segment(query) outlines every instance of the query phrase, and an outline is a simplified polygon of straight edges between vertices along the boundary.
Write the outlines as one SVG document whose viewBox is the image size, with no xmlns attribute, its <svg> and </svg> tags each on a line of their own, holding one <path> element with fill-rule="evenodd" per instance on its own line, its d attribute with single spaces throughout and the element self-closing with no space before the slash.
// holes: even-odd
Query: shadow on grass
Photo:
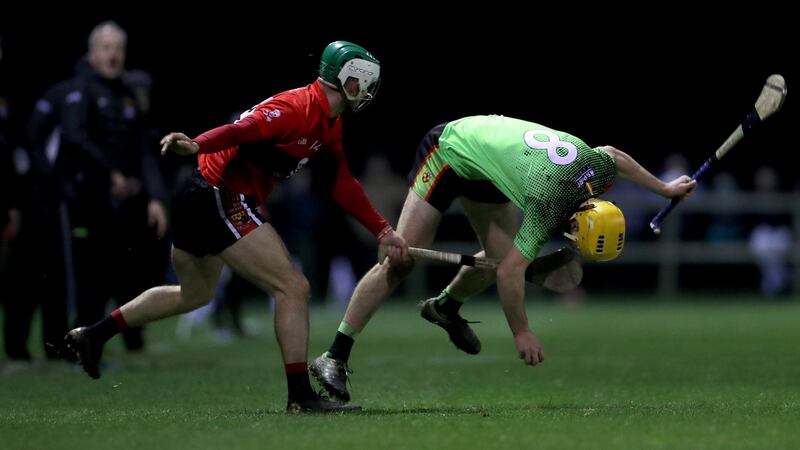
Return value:
<svg viewBox="0 0 800 450">
<path fill-rule="evenodd" d="M 444 416 L 451 415 L 471 415 L 488 417 L 492 414 L 492 409 L 470 406 L 457 407 L 445 406 L 443 407 L 422 407 L 389 409 L 391 408 L 366 408 L 361 411 L 342 413 L 287 413 L 282 410 L 267 410 L 263 409 L 249 410 L 241 410 L 227 411 L 226 415 L 255 419 L 272 416 L 285 415 L 338 415 L 379 416 L 384 416 L 407 415 L 411 414 Z M 510 408 L 521 411 L 535 409 L 530 407 L 522 407 L 520 408 Z"/>
<path fill-rule="evenodd" d="M 315 416 L 324 415 L 391 416 L 412 415 L 437 416 L 480 416 L 484 417 L 516 415 L 530 413 L 548 414 L 553 413 L 565 413 L 585 416 L 606 413 L 618 413 L 622 411 L 635 411 L 639 414 L 650 415 L 676 415 L 714 407 L 701 403 L 694 402 L 687 404 L 640 404 L 628 403 L 596 405 L 562 404 L 545 403 L 540 404 L 496 406 L 492 407 L 470 406 L 445 406 L 398 408 L 366 408 L 361 411 L 342 413 L 294 413 L 289 415 L 311 415 Z M 255 410 L 237 410 L 227 411 L 225 415 L 254 419 L 288 414 L 282 410 L 273 410 L 257 409 Z"/>
</svg>

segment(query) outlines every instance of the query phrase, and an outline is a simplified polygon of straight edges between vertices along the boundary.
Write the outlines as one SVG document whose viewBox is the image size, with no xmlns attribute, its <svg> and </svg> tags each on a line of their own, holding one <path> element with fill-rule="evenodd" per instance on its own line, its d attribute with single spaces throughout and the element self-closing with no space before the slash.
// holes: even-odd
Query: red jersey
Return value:
<svg viewBox="0 0 800 450">
<path fill-rule="evenodd" d="M 256 198 L 259 203 L 264 202 L 277 182 L 288 178 L 298 171 L 319 151 L 331 151 L 337 160 L 333 197 L 341 207 L 377 236 L 389 224 L 371 205 L 362 187 L 349 171 L 341 140 L 341 117 L 330 118 L 330 106 L 319 79 L 308 86 L 283 92 L 267 99 L 251 109 L 235 123 L 216 128 L 200 135 L 193 140 L 199 145 L 198 163 L 201 173 L 208 183 L 217 187 L 223 186 L 227 189 Z"/>
</svg>

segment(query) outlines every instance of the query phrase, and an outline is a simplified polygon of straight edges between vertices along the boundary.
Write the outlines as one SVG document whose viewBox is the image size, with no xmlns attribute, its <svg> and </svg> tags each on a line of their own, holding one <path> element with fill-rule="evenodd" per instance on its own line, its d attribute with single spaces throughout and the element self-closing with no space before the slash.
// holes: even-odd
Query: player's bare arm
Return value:
<svg viewBox="0 0 800 450">
<path fill-rule="evenodd" d="M 174 132 L 167 135 L 161 139 L 160 143 L 162 147 L 161 154 L 164 155 L 170 150 L 179 155 L 189 155 L 196 154 L 199 150 L 199 145 L 186 135 L 178 132 Z"/>
<path fill-rule="evenodd" d="M 671 198 L 690 195 L 697 183 L 687 175 L 682 175 L 675 179 L 668 182 L 664 182 L 649 172 L 628 154 L 611 146 L 605 146 L 604 150 L 612 156 L 616 163 L 619 177 L 626 180 L 631 181 L 643 187 L 667 198 Z"/>
<path fill-rule="evenodd" d="M 514 245 L 497 268 L 497 286 L 502 306 L 514 338 L 519 357 L 528 365 L 535 365 L 543 361 L 544 357 L 539 339 L 529 328 L 524 303 L 524 297 L 525 281 L 524 277 L 525 271 L 530 262 Z"/>
</svg>

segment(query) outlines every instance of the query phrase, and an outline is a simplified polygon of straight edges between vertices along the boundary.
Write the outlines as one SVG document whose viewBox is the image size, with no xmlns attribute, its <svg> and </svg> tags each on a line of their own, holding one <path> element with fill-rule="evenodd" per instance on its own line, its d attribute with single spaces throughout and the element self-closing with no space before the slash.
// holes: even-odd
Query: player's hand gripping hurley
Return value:
<svg viewBox="0 0 800 450">
<path fill-rule="evenodd" d="M 754 110 L 747 115 L 736 129 L 723 143 L 709 159 L 692 175 L 692 179 L 700 180 L 712 165 L 721 158 L 746 135 L 754 129 L 759 127 L 761 123 L 780 109 L 787 94 L 787 90 L 784 78 L 779 73 L 769 76 L 755 104 Z M 681 198 L 676 197 L 654 217 L 649 225 L 655 234 L 660 234 L 661 223 L 668 213 L 680 202 Z"/>
</svg>

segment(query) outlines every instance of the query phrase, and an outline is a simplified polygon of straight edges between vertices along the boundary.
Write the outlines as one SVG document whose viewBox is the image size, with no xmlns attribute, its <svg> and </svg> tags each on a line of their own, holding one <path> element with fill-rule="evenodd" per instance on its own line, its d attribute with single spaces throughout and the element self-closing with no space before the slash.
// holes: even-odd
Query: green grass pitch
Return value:
<svg viewBox="0 0 800 450">
<path fill-rule="evenodd" d="M 353 401 L 365 407 L 364 413 L 342 416 L 284 415 L 286 387 L 267 307 L 250 307 L 247 315 L 261 326 L 261 334 L 238 341 L 220 342 L 201 329 L 188 340 L 175 339 L 176 319 L 162 321 L 147 328 L 148 352 L 140 355 L 126 355 L 118 338 L 107 346 L 108 371 L 96 382 L 71 367 L 44 365 L 0 376 L 0 449 L 156 449 L 165 448 L 310 449 L 429 449 L 506 448 L 621 449 L 664 448 L 776 449 L 800 447 L 800 303 L 772 303 L 756 299 L 732 302 L 662 303 L 632 300 L 623 303 L 591 302 L 582 308 L 567 308 L 545 301 L 528 302 L 528 316 L 543 343 L 547 361 L 536 368 L 526 367 L 516 357 L 513 341 L 497 301 L 481 301 L 466 305 L 463 316 L 483 322 L 474 326 L 484 345 L 480 356 L 463 355 L 448 342 L 444 332 L 420 319 L 413 301 L 390 300 L 356 342 L 351 363 Z M 326 349 L 341 317 L 341 312 L 317 307 L 312 310 L 311 358 Z"/>
</svg>

